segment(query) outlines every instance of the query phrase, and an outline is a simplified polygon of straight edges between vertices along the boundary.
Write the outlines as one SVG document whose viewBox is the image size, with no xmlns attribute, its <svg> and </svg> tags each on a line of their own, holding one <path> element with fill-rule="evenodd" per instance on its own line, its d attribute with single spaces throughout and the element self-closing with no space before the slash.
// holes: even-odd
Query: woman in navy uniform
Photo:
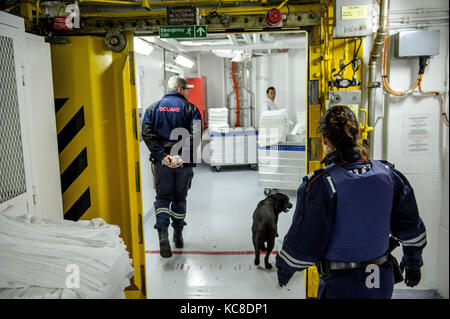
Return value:
<svg viewBox="0 0 450 319">
<path fill-rule="evenodd" d="M 426 229 L 419 215 L 413 190 L 405 177 L 389 163 L 385 161 L 368 160 L 364 148 L 358 145 L 359 125 L 353 112 L 345 106 L 333 106 L 321 117 L 319 128 L 326 156 L 322 162 L 327 166 L 305 176 L 298 190 L 297 204 L 292 224 L 284 239 L 283 246 L 276 257 L 277 274 L 280 286 L 286 285 L 294 273 L 316 264 L 321 278 L 319 285 L 318 297 L 323 299 L 334 298 L 391 298 L 395 281 L 394 272 L 399 266 L 390 254 L 392 241 L 402 243 L 403 257 L 399 268 L 405 271 L 405 285 L 412 287 L 418 284 L 421 277 L 422 251 L 426 244 Z"/>
</svg>

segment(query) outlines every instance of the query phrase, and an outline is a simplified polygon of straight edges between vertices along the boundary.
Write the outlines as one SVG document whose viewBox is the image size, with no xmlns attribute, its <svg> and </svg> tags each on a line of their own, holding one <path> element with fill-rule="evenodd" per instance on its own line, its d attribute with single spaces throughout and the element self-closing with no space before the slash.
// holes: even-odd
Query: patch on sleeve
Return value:
<svg viewBox="0 0 450 319">
<path fill-rule="evenodd" d="M 332 180 L 331 176 L 327 176 L 327 180 L 330 186 L 333 193 L 336 193 L 336 189 L 335 189 L 333 180 Z"/>
</svg>

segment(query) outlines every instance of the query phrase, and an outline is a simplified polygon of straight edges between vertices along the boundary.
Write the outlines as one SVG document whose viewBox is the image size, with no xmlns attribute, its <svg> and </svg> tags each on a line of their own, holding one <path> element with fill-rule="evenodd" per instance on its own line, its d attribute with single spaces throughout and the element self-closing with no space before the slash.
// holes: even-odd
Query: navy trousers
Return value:
<svg viewBox="0 0 450 319">
<path fill-rule="evenodd" d="M 319 284 L 318 295 L 318 299 L 389 299 L 392 297 L 394 282 L 394 274 L 391 262 L 387 262 L 379 267 L 379 287 L 373 287 L 373 276 L 368 278 L 370 276 L 374 274 L 363 269 L 341 270 L 332 271 L 332 277 L 325 280 L 320 280 Z M 366 281 L 369 281 L 370 288 L 367 286 Z"/>
<path fill-rule="evenodd" d="M 156 192 L 157 193 L 155 202 L 154 202 L 156 218 L 156 223 L 154 227 L 159 230 L 164 230 L 168 229 L 171 219 L 174 230 L 178 231 L 182 231 L 187 222 L 184 221 L 186 214 L 186 200 L 189 188 L 190 189 L 193 176 L 193 167 L 185 167 L 171 168 L 157 163 L 155 166 Z"/>
</svg>

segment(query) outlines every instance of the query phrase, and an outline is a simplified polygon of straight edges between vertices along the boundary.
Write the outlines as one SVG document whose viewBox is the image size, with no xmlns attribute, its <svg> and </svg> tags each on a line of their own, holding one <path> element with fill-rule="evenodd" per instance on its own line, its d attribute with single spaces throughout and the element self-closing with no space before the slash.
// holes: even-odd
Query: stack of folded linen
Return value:
<svg viewBox="0 0 450 319">
<path fill-rule="evenodd" d="M 228 115 L 228 109 L 224 107 L 225 108 L 209 108 L 208 111 L 208 123 L 209 131 L 212 132 L 229 132 Z"/>
<path fill-rule="evenodd" d="M 304 112 L 298 112 L 296 113 L 297 119 L 297 123 L 291 132 L 287 137 L 287 142 L 291 142 L 301 144 L 305 144 L 306 142 L 306 113 Z"/>
<path fill-rule="evenodd" d="M 285 142 L 287 137 L 289 123 L 286 109 L 279 109 L 281 110 L 266 111 L 261 114 L 259 125 L 259 129 L 258 142 L 259 146 L 263 147 L 265 146 L 274 145 Z"/>
<path fill-rule="evenodd" d="M 0 215 L 0 298 L 125 298 L 124 289 L 130 285 L 130 279 L 134 274 L 134 269 L 123 241 L 119 236 L 120 228 L 116 225 L 107 224 L 103 219 L 99 218 L 74 222 L 66 220 L 52 220 L 26 215 L 16 217 L 2 211 Z"/>
</svg>

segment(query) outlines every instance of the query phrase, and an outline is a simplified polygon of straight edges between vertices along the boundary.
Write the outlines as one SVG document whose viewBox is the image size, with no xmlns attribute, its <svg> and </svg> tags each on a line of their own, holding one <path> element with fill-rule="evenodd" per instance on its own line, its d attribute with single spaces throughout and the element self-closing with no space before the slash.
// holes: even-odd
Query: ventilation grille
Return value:
<svg viewBox="0 0 450 319">
<path fill-rule="evenodd" d="M 0 204 L 26 192 L 25 173 L 22 144 L 20 123 L 18 97 L 13 46 L 12 38 L 0 36 Z"/>
</svg>

